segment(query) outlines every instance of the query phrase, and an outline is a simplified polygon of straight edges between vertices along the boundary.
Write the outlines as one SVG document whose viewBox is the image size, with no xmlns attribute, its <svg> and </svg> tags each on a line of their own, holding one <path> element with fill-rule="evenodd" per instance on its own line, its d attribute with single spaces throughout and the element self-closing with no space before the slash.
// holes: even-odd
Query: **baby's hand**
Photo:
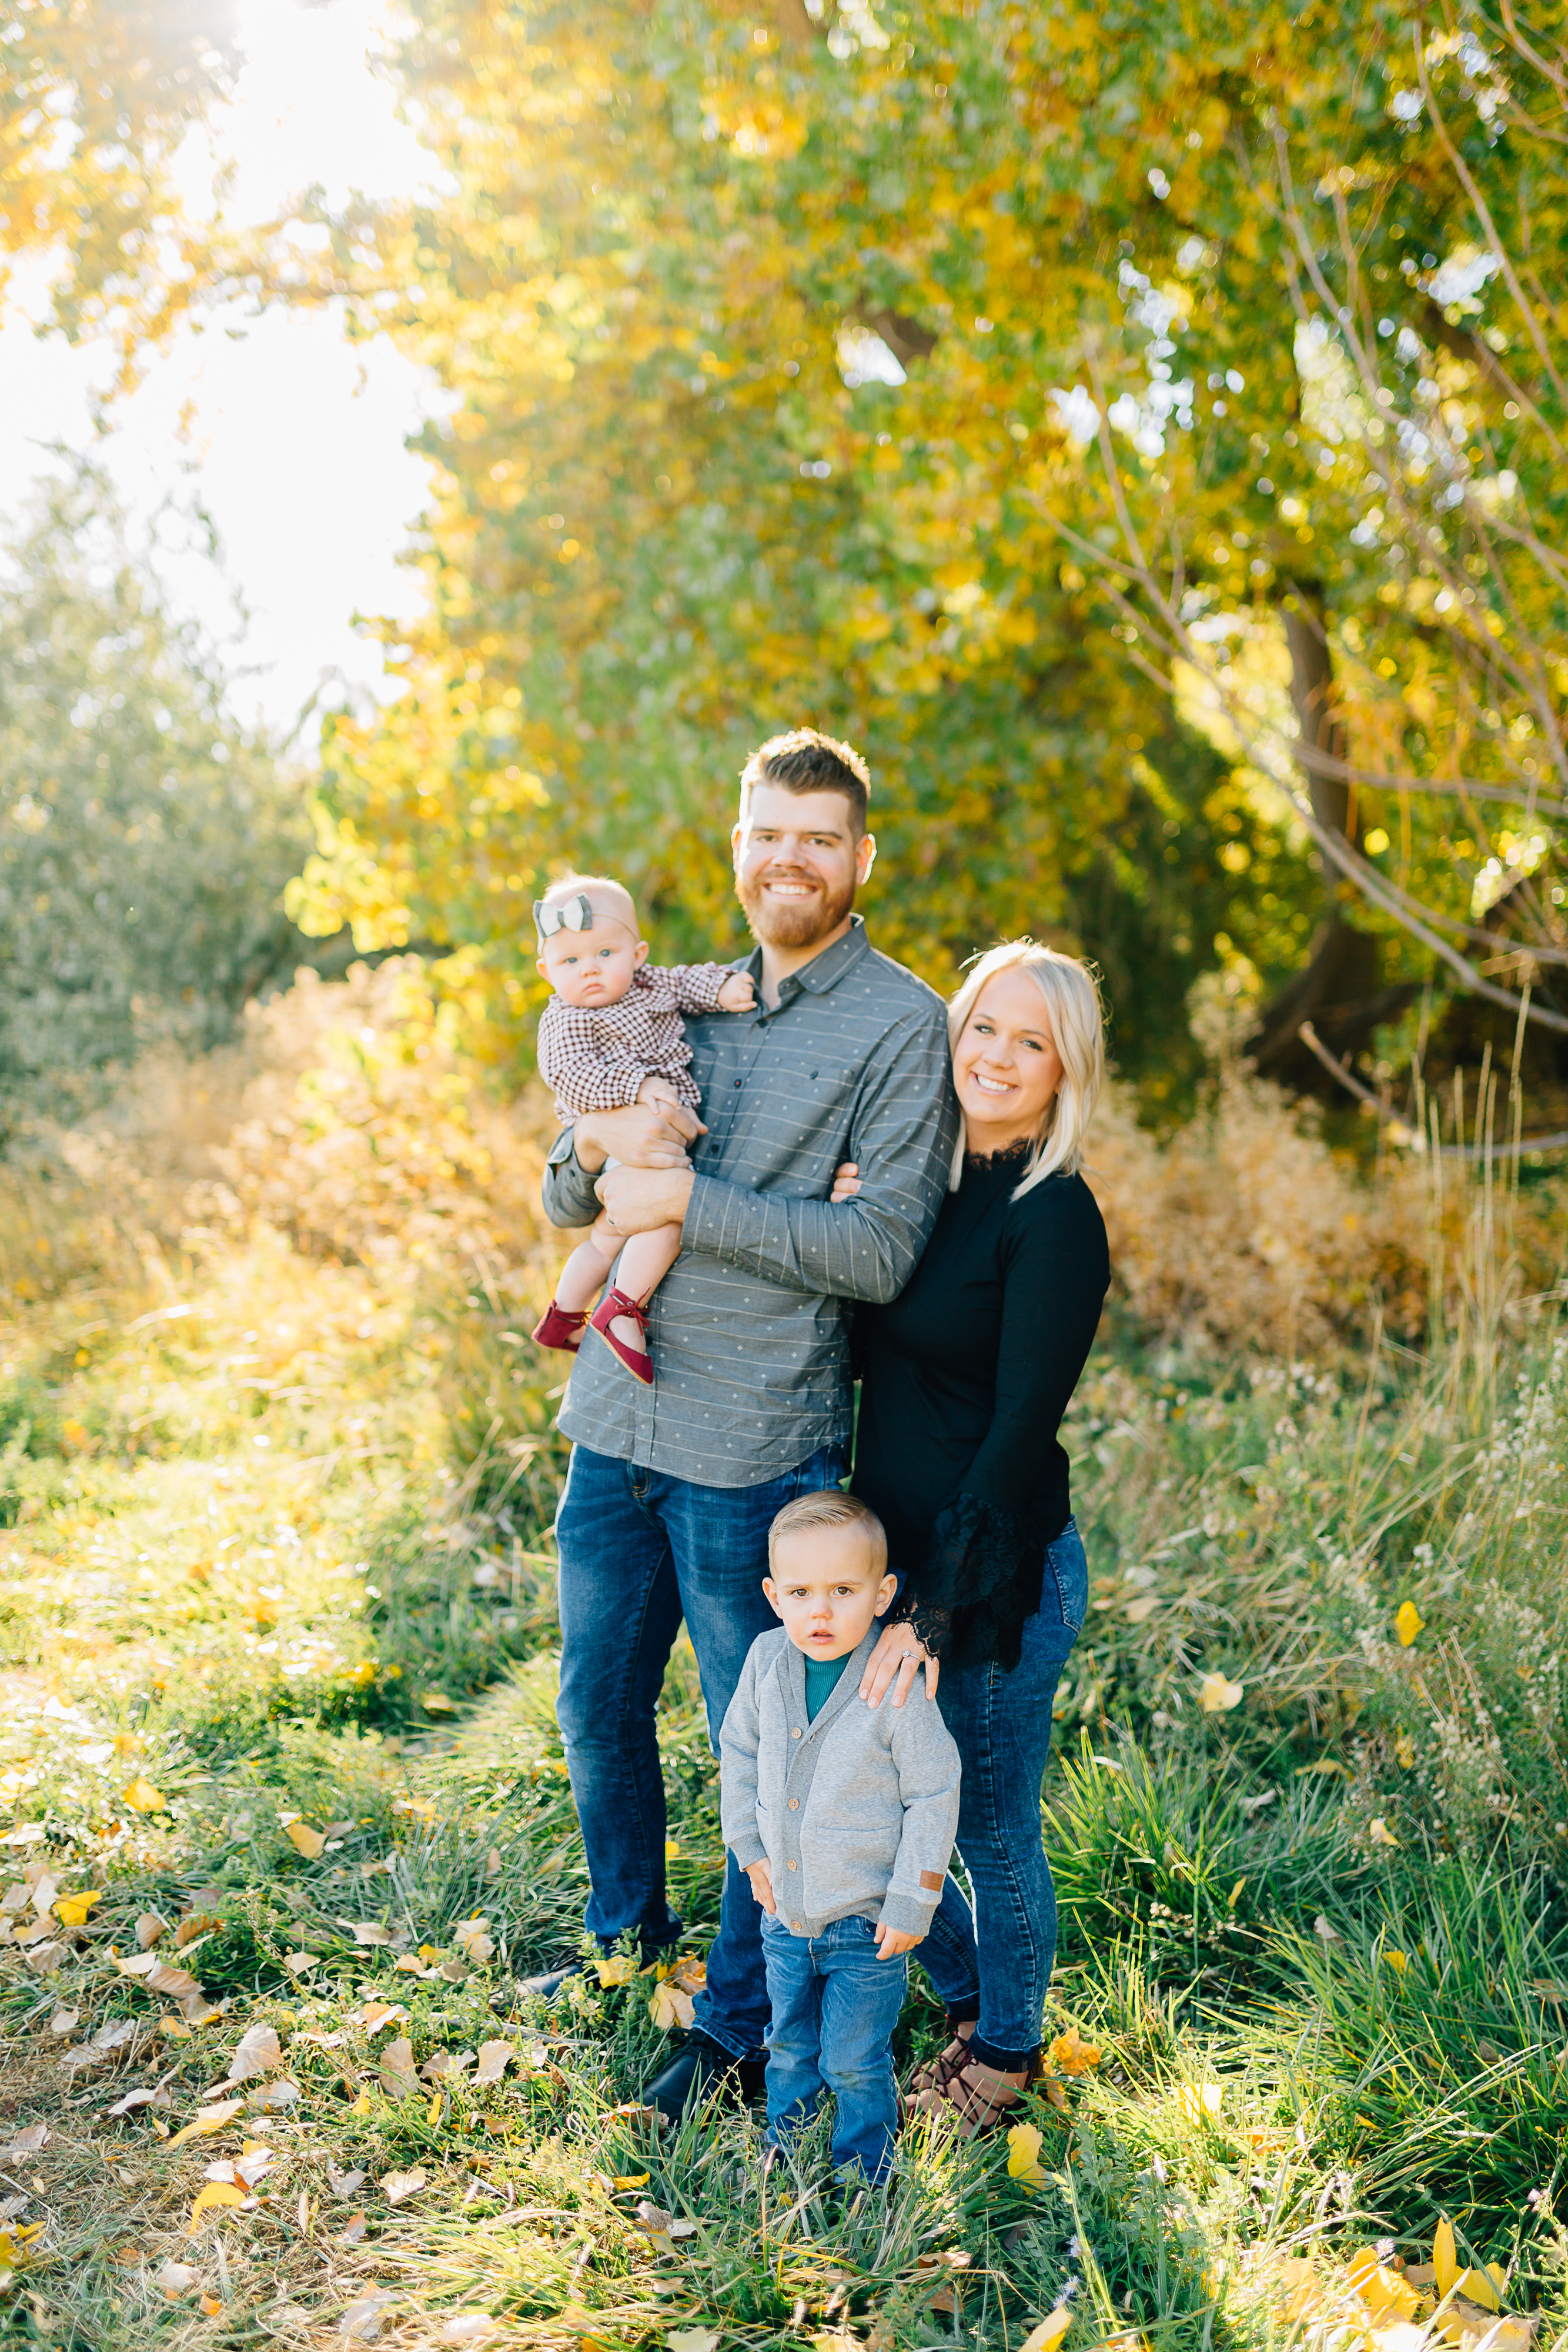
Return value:
<svg viewBox="0 0 1568 2352">
<path fill-rule="evenodd" d="M 671 1108 L 679 1107 L 680 1097 L 669 1081 L 657 1075 L 651 1074 L 641 1083 L 636 1099 L 643 1104 L 659 1104 Z"/>
<path fill-rule="evenodd" d="M 912 1932 L 894 1930 L 879 1921 L 875 1929 L 874 1939 L 878 1948 L 878 1958 L 884 1958 L 899 1956 L 914 1948 L 923 1938 Z"/>
<path fill-rule="evenodd" d="M 747 1867 L 747 1872 L 756 1900 L 768 1914 L 776 1916 L 776 1906 L 768 1861 L 765 1858 Z"/>
<path fill-rule="evenodd" d="M 721 1009 L 731 1012 L 742 1012 L 753 1009 L 755 1003 L 754 982 L 748 973 L 732 973 L 724 982 L 718 994 L 718 1003 Z"/>
<path fill-rule="evenodd" d="M 840 1204 L 855 1197 L 861 1189 L 857 1162 L 844 1162 L 835 1171 L 830 1204 Z"/>
</svg>

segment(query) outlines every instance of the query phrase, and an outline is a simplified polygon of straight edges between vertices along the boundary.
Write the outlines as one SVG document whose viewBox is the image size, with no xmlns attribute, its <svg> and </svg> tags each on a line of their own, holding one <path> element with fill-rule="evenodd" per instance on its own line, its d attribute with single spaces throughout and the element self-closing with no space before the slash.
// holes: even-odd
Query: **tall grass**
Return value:
<svg viewBox="0 0 1568 2352">
<path fill-rule="evenodd" d="M 0 1787 L 22 1918 L 42 1874 L 97 1897 L 83 1918 L 0 1951 L 8 2130 L 44 2119 L 52 2137 L 6 2172 L 16 2305 L 41 2341 L 134 2347 L 169 2341 L 435 2341 L 453 2315 L 486 2315 L 498 2343 L 727 2346 L 1015 2347 L 1065 2296 L 1074 2351 L 1143 2335 L 1157 2348 L 1277 2343 L 1308 2264 L 1322 2340 L 1361 2344 L 1374 2317 L 1343 2263 L 1369 2240 L 1419 2259 L 1443 2213 L 1551 2344 L 1568 2322 L 1558 2199 L 1568 2109 L 1568 1703 L 1561 1635 L 1568 1375 L 1541 1195 L 1437 1153 L 1381 1192 L 1233 1072 L 1164 1160 L 1129 1139 L 1115 1213 L 1131 1271 L 1068 1432 L 1092 1579 L 1091 1616 L 1061 1689 L 1043 1823 L 1061 1899 L 1063 1942 L 1049 2032 L 1073 2022 L 1100 2060 L 1029 2103 L 1046 2186 L 1008 2170 L 1009 2147 L 909 2132 L 892 2195 L 827 2195 L 819 2145 L 764 2180 L 755 2117 L 702 2117 L 661 2138 L 636 2095 L 667 2047 L 645 1977 L 594 1971 L 541 2014 L 515 1979 L 578 1945 L 587 1875 L 554 1718 L 555 1367 L 522 1339 L 559 1250 L 532 1211 L 544 1129 L 533 1102 L 497 1107 L 412 964 L 286 999 L 220 1067 L 146 1073 L 90 1134 L 36 1139 L 31 1167 L 5 1171 L 8 1314 L 0 1340 Z M 723 1854 L 694 1660 L 678 1648 L 660 1714 L 685 1958 L 699 1958 L 716 1921 Z M 172 2147 L 251 2021 L 273 2025 L 294 2097 Z M 181 2039 L 169 2000 L 119 1968 L 157 1913 L 219 2013 Z M 261 2202 L 189 2221 L 206 2164 L 235 2158 L 247 2135 L 274 2151 Z M 1397 1192 L 1403 1290 L 1346 1269 L 1345 1214 L 1383 1234 Z M 504 2081 L 400 2074 L 500 2038 L 513 2048 Z M 907 2060 L 940 2038 L 939 2007 L 917 1970 L 897 2046 Z M 1340 1222 L 1285 1211 L 1322 1177 Z M 1245 1179 L 1264 1226 L 1220 1212 Z M 367 1997 L 405 2012 L 378 2032 Z"/>
</svg>

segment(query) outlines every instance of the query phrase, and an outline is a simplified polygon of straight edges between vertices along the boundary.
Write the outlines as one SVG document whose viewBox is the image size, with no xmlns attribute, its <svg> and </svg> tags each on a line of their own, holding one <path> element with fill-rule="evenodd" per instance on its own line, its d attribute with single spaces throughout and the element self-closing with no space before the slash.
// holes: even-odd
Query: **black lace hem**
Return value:
<svg viewBox="0 0 1568 2352">
<path fill-rule="evenodd" d="M 906 1586 L 891 1615 L 889 1622 L 910 1623 L 930 1658 L 940 1658 L 952 1630 L 952 1612 L 923 1605 L 911 1586 Z"/>
<path fill-rule="evenodd" d="M 1013 1511 L 962 1488 L 952 1496 L 935 1519 L 924 1563 L 907 1582 L 897 1613 L 915 1625 L 930 1654 L 966 1663 L 989 1658 L 1008 1670 L 1019 1663 L 1023 1623 L 1040 1608 L 1045 1547 L 1041 1532 Z"/>
</svg>

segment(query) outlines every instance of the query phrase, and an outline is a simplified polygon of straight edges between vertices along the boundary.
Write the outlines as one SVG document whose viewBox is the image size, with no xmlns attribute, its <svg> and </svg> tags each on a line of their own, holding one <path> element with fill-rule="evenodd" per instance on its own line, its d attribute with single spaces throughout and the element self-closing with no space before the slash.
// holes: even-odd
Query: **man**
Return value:
<svg viewBox="0 0 1568 2352">
<path fill-rule="evenodd" d="M 873 950 L 852 903 L 874 860 L 865 764 L 850 747 L 802 729 L 766 742 L 747 762 L 732 842 L 737 894 L 758 947 L 745 963 L 758 996 L 753 1011 L 688 1021 L 703 1115 L 650 1103 L 587 1115 L 558 1139 L 547 1172 L 544 1206 L 554 1223 L 580 1228 L 602 1207 L 622 1234 L 680 1223 L 683 1252 L 649 1304 L 653 1385 L 645 1389 L 591 1336 L 582 1349 L 559 1419 L 575 1449 L 557 1522 L 563 1658 L 558 1715 L 590 1866 L 589 1928 L 606 1948 L 628 1933 L 653 1958 L 681 1931 L 664 1894 L 665 1807 L 653 1718 L 665 1665 L 684 1616 L 697 1656 L 713 1750 L 751 1643 L 773 1622 L 763 1591 L 770 1521 L 787 1502 L 839 1483 L 846 1466 L 852 1398 L 846 1342 L 854 1300 L 896 1297 L 924 1249 L 947 1181 L 956 1129 L 942 1003 L 905 969 Z M 746 1877 L 728 1856 L 721 1915 L 692 2034 L 643 2095 L 673 2116 L 695 2095 L 759 2089 L 768 2005 L 758 1909 Z M 853 1202 L 830 1204 L 833 1169 L 852 1158 L 861 1174 Z M 531 1988 L 554 1990 L 562 1970 Z"/>
</svg>

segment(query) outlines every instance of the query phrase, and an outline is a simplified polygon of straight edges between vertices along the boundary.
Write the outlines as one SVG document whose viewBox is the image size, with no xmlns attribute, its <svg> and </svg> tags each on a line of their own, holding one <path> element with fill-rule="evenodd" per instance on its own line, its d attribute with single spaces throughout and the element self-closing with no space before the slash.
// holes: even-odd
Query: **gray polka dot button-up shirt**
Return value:
<svg viewBox="0 0 1568 2352">
<path fill-rule="evenodd" d="M 652 1389 L 636 1382 L 592 1332 L 586 1335 L 559 1419 L 566 1435 L 597 1452 L 707 1486 L 739 1487 L 778 1477 L 827 1444 L 847 1444 L 851 1429 L 850 1322 L 855 1299 L 885 1302 L 900 1293 L 925 1245 L 946 1188 L 956 1130 L 943 1004 L 912 972 L 872 949 L 858 916 L 847 935 L 781 983 L 778 1010 L 690 1018 L 686 1026 L 707 1132 L 694 1148 L 695 1178 L 679 1258 L 650 1302 L 649 1342 L 656 1376 Z M 578 1165 L 569 1129 L 551 1152 L 544 1192 L 546 1213 L 559 1226 L 585 1226 L 599 1213 L 592 1179 Z M 828 1201 L 834 1168 L 846 1159 L 859 1162 L 862 1188 L 856 1200 L 835 1207 Z M 760 978 L 760 951 L 734 967 Z"/>
</svg>

